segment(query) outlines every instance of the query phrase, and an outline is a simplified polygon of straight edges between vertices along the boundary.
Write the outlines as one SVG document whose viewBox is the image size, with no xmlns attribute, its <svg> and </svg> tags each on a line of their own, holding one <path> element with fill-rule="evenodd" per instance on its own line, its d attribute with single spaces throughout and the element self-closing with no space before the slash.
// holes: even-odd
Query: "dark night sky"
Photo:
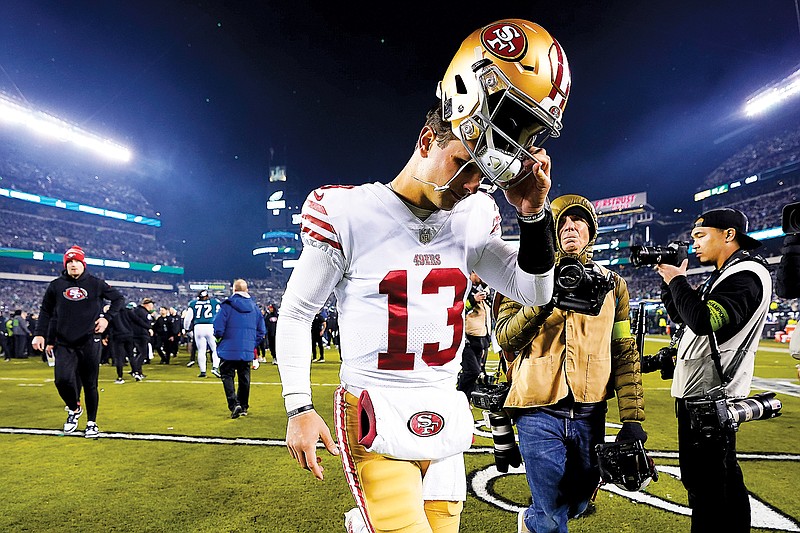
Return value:
<svg viewBox="0 0 800 533">
<path fill-rule="evenodd" d="M 436 84 L 462 39 L 478 27 L 504 17 L 526 18 L 542 25 L 560 41 L 568 57 L 574 78 L 561 137 L 545 145 L 554 160 L 552 196 L 573 191 L 593 199 L 647 190 L 650 204 L 665 213 L 678 206 L 693 212 L 692 195 L 705 176 L 731 154 L 779 123 L 798 122 L 798 104 L 754 121 L 741 116 L 742 102 L 755 90 L 792 72 L 800 63 L 800 38 L 795 3 L 790 0 L 713 2 L 561 1 L 500 2 L 374 3 L 361 10 L 334 3 L 251 1 L 209 2 L 152 1 L 122 2 L 0 1 L 0 89 L 133 147 L 136 183 L 163 217 L 163 233 L 174 241 L 183 240 L 188 278 L 259 276 L 264 266 L 249 253 L 265 226 L 266 181 L 270 164 L 287 164 L 291 183 L 305 192 L 324 183 L 352 184 L 393 178 L 409 157 L 428 106 L 433 102 Z"/>
</svg>

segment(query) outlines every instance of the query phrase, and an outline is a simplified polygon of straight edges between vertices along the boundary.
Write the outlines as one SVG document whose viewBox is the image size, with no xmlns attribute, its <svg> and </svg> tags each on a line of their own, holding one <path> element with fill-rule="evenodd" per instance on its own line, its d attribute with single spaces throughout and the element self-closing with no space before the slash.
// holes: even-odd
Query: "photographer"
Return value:
<svg viewBox="0 0 800 533">
<path fill-rule="evenodd" d="M 551 205 L 558 234 L 557 265 L 577 259 L 582 267 L 599 273 L 603 290 L 593 293 L 598 301 L 585 305 L 593 313 L 577 312 L 558 303 L 571 299 L 562 297 L 557 280 L 554 303 L 541 307 L 527 307 L 505 297 L 500 305 L 496 329 L 497 340 L 504 351 L 519 352 L 509 371 L 510 389 L 504 406 L 517 424 L 520 448 L 533 501 L 530 507 L 520 513 L 519 531 L 567 532 L 567 520 L 584 512 L 601 478 L 595 446 L 605 441 L 606 402 L 616 391 L 623 428 L 616 437 L 618 441 L 645 441 L 647 437 L 640 424 L 645 419 L 639 355 L 631 332 L 627 284 L 621 277 L 591 262 L 592 246 L 597 234 L 597 221 L 593 203 L 578 195 L 567 195 L 556 198 Z M 615 283 L 606 286 L 608 279 Z"/>
<path fill-rule="evenodd" d="M 470 275 L 472 287 L 465 306 L 466 313 L 465 318 L 465 343 L 462 353 L 461 370 L 458 380 L 457 389 L 465 393 L 468 399 L 475 388 L 476 383 L 481 374 L 485 372 L 485 362 L 490 340 L 489 334 L 491 321 L 489 302 L 490 289 L 474 271 Z"/>
<path fill-rule="evenodd" d="M 721 424 L 716 428 L 697 423 L 699 407 L 709 402 L 709 392 L 722 385 L 726 399 L 744 398 L 749 394 L 753 372 L 755 353 L 772 292 L 771 279 L 764 260 L 749 251 L 759 247 L 760 243 L 747 235 L 747 217 L 737 209 L 723 208 L 705 212 L 696 220 L 691 233 L 695 253 L 701 264 L 715 267 L 708 279 L 695 291 L 686 279 L 687 259 L 678 266 L 658 264 L 655 268 L 662 277 L 662 299 L 670 316 L 675 322 L 683 324 L 678 342 L 672 392 L 677 404 L 679 458 L 682 481 L 688 493 L 689 505 L 692 509 L 692 532 L 719 530 L 728 533 L 750 530 L 750 508 L 748 496 L 736 455 L 735 424 Z"/>
</svg>

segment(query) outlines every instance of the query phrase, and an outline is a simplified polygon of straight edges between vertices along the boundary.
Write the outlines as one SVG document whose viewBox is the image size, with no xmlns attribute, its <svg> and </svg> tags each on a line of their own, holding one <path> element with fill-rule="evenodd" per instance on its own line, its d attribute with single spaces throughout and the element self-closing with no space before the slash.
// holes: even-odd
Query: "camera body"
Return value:
<svg viewBox="0 0 800 533">
<path fill-rule="evenodd" d="M 649 373 L 660 369 L 662 379 L 666 380 L 674 378 L 675 360 L 677 353 L 677 348 L 668 346 L 660 349 L 655 355 L 641 356 L 641 373 Z"/>
<path fill-rule="evenodd" d="M 713 435 L 724 429 L 738 430 L 740 424 L 751 420 L 770 419 L 781 415 L 782 403 L 775 396 L 775 392 L 765 392 L 744 399 L 728 401 L 723 387 L 719 386 L 708 391 L 705 398 L 697 400 L 687 400 L 686 405 L 690 420 L 691 429 L 704 434 Z"/>
<path fill-rule="evenodd" d="M 510 383 L 505 382 L 501 383 L 478 383 L 475 390 L 471 394 L 472 403 L 474 407 L 487 410 L 494 413 L 503 411 L 503 405 L 510 389 Z"/>
<path fill-rule="evenodd" d="M 584 264 L 572 257 L 562 257 L 555 268 L 555 281 L 553 294 L 555 306 L 563 310 L 569 310 L 588 315 L 597 316 L 600 312 L 606 294 L 614 288 L 615 284 L 611 273 L 603 274 L 597 266 L 593 263 Z"/>
<path fill-rule="evenodd" d="M 599 444 L 595 446 L 602 483 L 613 483 L 624 490 L 632 492 L 638 491 L 644 488 L 652 481 L 658 481 L 658 475 L 654 461 L 648 456 L 641 440 Z"/>
<path fill-rule="evenodd" d="M 673 241 L 665 246 L 646 246 L 642 245 L 632 246 L 630 259 L 634 266 L 637 267 L 649 265 L 666 264 L 672 265 L 677 267 L 686 259 L 688 259 L 688 251 L 690 243 L 683 241 Z"/>
</svg>

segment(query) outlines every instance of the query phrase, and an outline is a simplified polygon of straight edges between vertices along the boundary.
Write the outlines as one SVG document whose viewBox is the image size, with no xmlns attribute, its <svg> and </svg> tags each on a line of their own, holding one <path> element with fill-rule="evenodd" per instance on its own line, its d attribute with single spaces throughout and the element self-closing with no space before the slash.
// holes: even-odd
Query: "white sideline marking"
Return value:
<svg viewBox="0 0 800 533">
<path fill-rule="evenodd" d="M 105 432 L 101 431 L 98 437 L 113 439 L 179 442 L 201 444 L 253 445 L 272 446 L 286 446 L 285 440 L 240 438 L 200 437 L 181 435 L 147 434 Z M 20 434 L 54 436 L 83 436 L 83 432 L 77 432 L 66 434 L 60 430 L 29 428 L 0 428 L 0 433 L 11 434 Z"/>
<path fill-rule="evenodd" d="M 110 432 L 101 431 L 99 437 L 109 439 L 173 442 L 180 442 L 192 444 L 250 445 L 261 446 L 286 446 L 285 440 L 273 439 L 242 438 L 206 437 L 181 435 L 149 434 Z M 34 435 L 64 437 L 82 437 L 84 432 L 78 431 L 67 435 L 61 430 L 48 429 L 0 427 L 0 434 Z M 800 454 L 758 453 L 737 453 L 737 459 L 744 460 L 791 461 L 800 461 Z M 678 459 L 678 453 L 674 451 L 662 451 L 648 450 L 649 455 L 655 458 Z M 469 454 L 486 454 L 493 453 L 493 446 L 478 447 L 474 446 L 465 452 Z M 322 443 L 318 442 L 316 448 L 324 447 Z"/>
</svg>

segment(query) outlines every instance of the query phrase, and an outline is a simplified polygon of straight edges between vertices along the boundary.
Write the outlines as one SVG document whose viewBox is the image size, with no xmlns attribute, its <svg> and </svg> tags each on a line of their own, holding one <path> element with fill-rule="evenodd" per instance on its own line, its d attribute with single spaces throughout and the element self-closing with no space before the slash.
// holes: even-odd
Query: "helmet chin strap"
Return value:
<svg viewBox="0 0 800 533">
<path fill-rule="evenodd" d="M 455 177 L 451 178 L 448 182 L 443 185 L 437 185 L 436 183 L 423 180 L 414 176 L 412 176 L 413 179 L 420 182 L 433 187 L 433 190 L 437 192 L 441 192 L 449 189 L 452 182 Z"/>
</svg>

